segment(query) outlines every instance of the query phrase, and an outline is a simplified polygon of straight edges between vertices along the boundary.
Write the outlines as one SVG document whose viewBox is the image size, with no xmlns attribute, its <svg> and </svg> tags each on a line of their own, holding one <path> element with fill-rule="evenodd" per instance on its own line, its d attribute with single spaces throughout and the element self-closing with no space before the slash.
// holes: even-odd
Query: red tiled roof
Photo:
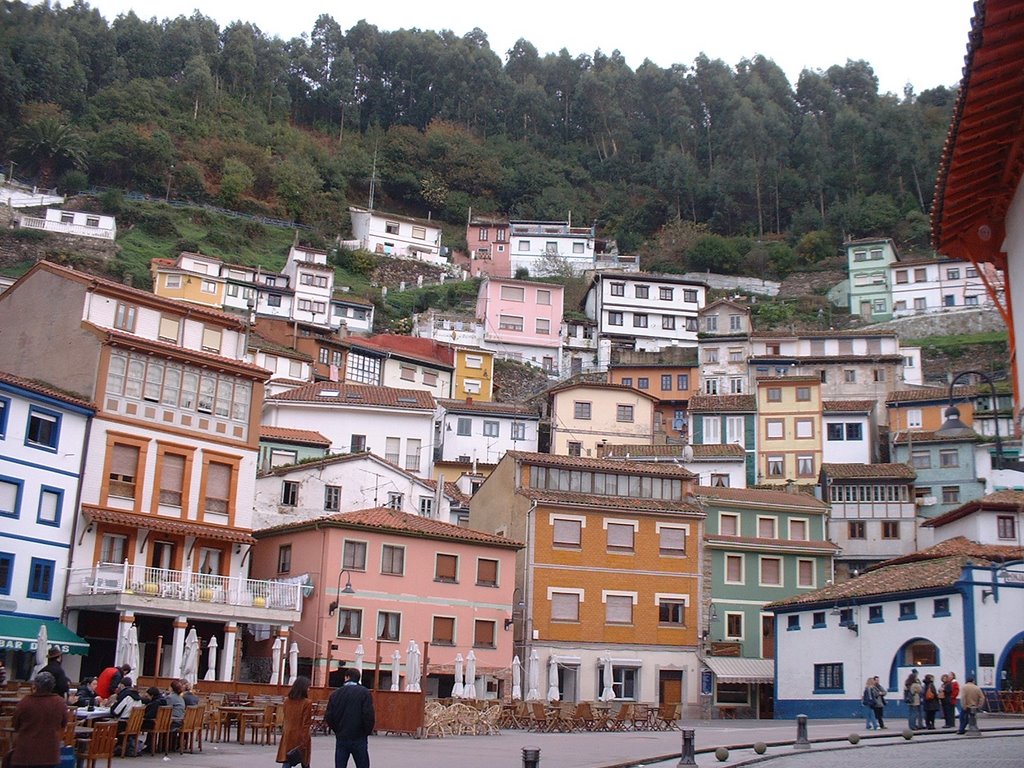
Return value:
<svg viewBox="0 0 1024 768">
<path fill-rule="evenodd" d="M 869 400 L 823 400 L 822 405 L 824 412 L 833 412 L 856 413 L 872 411 L 877 401 Z"/>
<path fill-rule="evenodd" d="M 575 389 L 612 389 L 642 396 L 655 402 L 659 399 L 648 393 L 630 386 L 602 382 L 590 381 L 582 381 L 558 385 L 549 389 L 548 394 L 553 395 L 558 393 Z"/>
<path fill-rule="evenodd" d="M 697 486 L 694 490 L 694 495 L 706 503 L 713 503 L 717 500 L 782 506 L 787 507 L 798 507 L 821 512 L 828 510 L 828 504 L 808 494 L 801 492 L 792 493 L 784 490 L 774 490 L 758 488 L 740 488 Z"/>
<path fill-rule="evenodd" d="M 268 397 L 267 401 L 311 402 L 350 406 L 380 406 L 433 411 L 435 407 L 434 397 L 428 392 L 379 386 L 359 385 L 320 381 L 316 382 Z M 325 392 L 338 393 L 337 395 L 324 395 Z"/>
<path fill-rule="evenodd" d="M 704 513 L 700 508 L 685 501 L 675 501 L 660 499 L 654 499 L 556 491 L 543 489 L 521 488 L 515 493 L 536 502 L 583 507 L 595 507 L 603 509 L 627 510 L 635 512 L 670 513 L 678 513 L 690 516 L 703 517 Z"/>
<path fill-rule="evenodd" d="M 857 479 L 908 479 L 912 480 L 916 478 L 916 471 L 905 463 L 881 463 L 873 464 L 851 463 L 823 463 L 820 470 L 832 480 Z"/>
<path fill-rule="evenodd" d="M 961 556 L 987 562 L 1000 562 L 1021 558 L 1024 552 L 1020 547 L 1008 545 L 994 545 L 978 543 L 962 536 L 958 536 L 941 542 L 923 550 L 886 561 L 877 567 L 910 562 L 923 561 L 942 557 Z"/>
<path fill-rule="evenodd" d="M 809 383 L 820 384 L 820 377 L 817 375 L 801 374 L 803 375 L 784 376 L 773 376 L 769 375 L 756 377 L 757 384 L 764 383 L 776 383 L 803 384 Z"/>
<path fill-rule="evenodd" d="M 638 445 L 622 444 L 605 446 L 605 456 L 620 459 L 647 457 L 660 457 L 682 459 L 687 446 L 679 444 Z M 694 459 L 723 458 L 743 458 L 746 452 L 741 446 L 734 444 L 701 444 L 691 446 Z"/>
<path fill-rule="evenodd" d="M 370 337 L 351 341 L 353 345 L 373 347 L 412 356 L 448 367 L 454 367 L 454 349 L 431 339 L 394 334 L 378 334 Z"/>
<path fill-rule="evenodd" d="M 23 389 L 79 407 L 95 411 L 97 408 L 96 404 L 80 396 L 65 392 L 46 382 L 28 379 L 0 370 L 0 381 Z"/>
<path fill-rule="evenodd" d="M 526 417 L 539 419 L 539 413 L 535 410 L 521 404 L 490 401 L 470 401 L 455 399 L 438 399 L 437 403 L 451 413 L 475 413 Z"/>
<path fill-rule="evenodd" d="M 710 411 L 715 412 L 734 411 L 753 412 L 757 410 L 757 400 L 755 395 L 740 395 L 694 395 L 689 401 L 689 411 Z"/>
<path fill-rule="evenodd" d="M 907 444 L 931 442 L 973 442 L 978 440 L 979 436 L 973 431 L 951 435 L 939 435 L 935 432 L 931 431 L 918 430 L 904 431 L 897 431 L 893 436 L 893 444 Z"/>
<path fill-rule="evenodd" d="M 42 270 L 71 279 L 83 284 L 105 289 L 120 297 L 132 297 L 142 302 L 167 308 L 181 314 L 199 315 L 216 320 L 222 325 L 240 330 L 244 328 L 243 320 L 237 315 L 208 308 L 201 305 L 184 302 L 160 296 L 156 294 L 46 261 L 39 261 L 25 276 L 36 270 Z"/>
<path fill-rule="evenodd" d="M 260 439 L 279 441 L 308 445 L 330 447 L 330 440 L 316 431 L 270 426 L 260 426 Z"/>
<path fill-rule="evenodd" d="M 91 521 L 121 526 L 136 529 L 146 529 L 166 533 L 234 543 L 254 543 L 255 541 L 249 530 L 216 525 L 148 514 L 142 514 L 87 505 L 82 505 L 82 512 Z"/>
<path fill-rule="evenodd" d="M 1014 512 L 1018 513 L 1024 510 L 1024 491 L 1008 490 L 1001 490 L 971 501 L 939 516 L 925 521 L 921 526 L 928 527 L 939 527 L 963 518 L 980 511 L 1005 512 Z"/>
<path fill-rule="evenodd" d="M 744 459 L 746 455 L 746 450 L 738 444 L 731 443 L 729 444 L 700 444 L 692 446 L 695 460 L 709 459 L 734 458 Z"/>
<path fill-rule="evenodd" d="M 933 400 L 942 403 L 949 403 L 949 392 L 948 387 L 923 387 L 919 389 L 892 391 L 886 397 L 886 405 L 898 405 L 902 403 L 929 401 Z M 972 397 L 977 394 L 977 386 L 961 386 L 954 388 L 954 399 L 958 400 L 963 398 Z"/>
<path fill-rule="evenodd" d="M 187 348 L 161 341 L 141 337 L 120 331 L 106 328 L 90 323 L 83 323 L 83 325 L 103 335 L 113 344 L 133 348 L 139 348 L 166 353 L 176 358 L 205 362 L 234 371 L 246 372 L 261 381 L 266 381 L 271 375 L 270 371 L 259 366 L 240 360 Z"/>
<path fill-rule="evenodd" d="M 438 520 L 418 516 L 383 507 L 377 507 L 332 515 L 265 528 L 254 532 L 257 539 L 309 529 L 332 527 L 388 532 L 426 538 L 495 546 L 510 549 L 519 549 L 524 545 L 508 538 L 446 523 Z"/>
<path fill-rule="evenodd" d="M 829 553 L 839 551 L 840 547 L 832 542 L 825 540 L 809 540 L 771 539 L 756 537 L 748 537 L 714 534 L 705 534 L 704 538 L 706 542 L 730 547 L 777 548 L 783 548 L 795 551 Z"/>
<path fill-rule="evenodd" d="M 685 479 L 691 479 L 696 476 L 684 468 L 673 464 L 636 462 L 608 459 L 575 457 L 552 454 L 517 451 L 507 451 L 505 457 L 529 464 L 574 469 L 604 471 Z"/>
<path fill-rule="evenodd" d="M 373 302 L 347 291 L 336 289 L 332 295 L 332 300 L 347 303 L 370 307 L 374 306 Z"/>
</svg>

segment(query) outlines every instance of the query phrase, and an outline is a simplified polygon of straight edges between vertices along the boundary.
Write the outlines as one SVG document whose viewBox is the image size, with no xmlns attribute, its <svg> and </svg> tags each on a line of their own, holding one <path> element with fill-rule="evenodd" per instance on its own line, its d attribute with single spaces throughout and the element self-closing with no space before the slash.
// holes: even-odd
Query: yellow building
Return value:
<svg viewBox="0 0 1024 768">
<path fill-rule="evenodd" d="M 219 276 L 220 260 L 182 252 L 178 260 L 164 259 L 152 259 L 151 264 L 151 272 L 153 279 L 153 292 L 158 296 L 221 309 L 224 303 L 225 287 L 226 280 Z M 204 265 L 201 271 L 196 271 L 199 264 Z"/>
<path fill-rule="evenodd" d="M 820 378 L 812 376 L 785 376 L 781 377 L 758 377 L 757 382 L 758 438 L 758 479 L 760 483 L 783 484 L 789 482 L 816 483 L 822 460 L 822 442 L 821 437 L 822 413 L 821 385 Z"/>
<path fill-rule="evenodd" d="M 494 356 L 492 352 L 477 348 L 457 348 L 455 350 L 453 391 L 451 397 L 457 400 L 471 399 L 475 401 L 490 402 L 493 397 Z"/>
<path fill-rule="evenodd" d="M 571 456 L 598 457 L 598 446 L 609 444 L 629 445 L 634 444 L 649 445 L 654 443 L 654 417 L 657 398 L 628 386 L 589 382 L 562 386 L 550 390 L 550 449 L 552 453 Z"/>
</svg>

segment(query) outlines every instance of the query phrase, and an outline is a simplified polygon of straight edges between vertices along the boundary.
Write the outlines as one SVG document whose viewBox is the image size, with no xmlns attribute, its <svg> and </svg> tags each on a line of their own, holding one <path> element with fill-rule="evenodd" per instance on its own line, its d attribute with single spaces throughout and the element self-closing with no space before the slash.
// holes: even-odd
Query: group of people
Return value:
<svg viewBox="0 0 1024 768">
<path fill-rule="evenodd" d="M 933 674 L 925 674 L 922 679 L 915 667 L 904 681 L 903 698 L 908 707 L 908 730 L 934 730 L 937 716 L 941 711 L 945 728 L 956 727 L 956 716 L 959 702 L 959 734 L 964 734 L 971 720 L 986 703 L 984 694 L 970 675 L 961 689 L 954 672 L 942 674 L 937 684 Z M 862 703 L 866 709 L 866 730 L 884 729 L 884 709 L 887 692 L 877 676 L 867 678 L 862 697 Z"/>
</svg>

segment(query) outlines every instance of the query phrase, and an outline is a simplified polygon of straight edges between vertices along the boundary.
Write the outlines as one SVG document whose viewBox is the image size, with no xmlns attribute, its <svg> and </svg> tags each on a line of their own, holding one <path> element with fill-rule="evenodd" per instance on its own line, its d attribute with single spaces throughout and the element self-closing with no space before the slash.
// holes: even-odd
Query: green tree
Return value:
<svg viewBox="0 0 1024 768">
<path fill-rule="evenodd" d="M 23 169 L 33 171 L 37 174 L 39 187 L 48 188 L 58 172 L 71 167 L 84 170 L 87 165 L 81 137 L 71 126 L 55 117 L 44 117 L 24 125 L 15 132 L 12 143 L 12 154 Z"/>
<path fill-rule="evenodd" d="M 225 159 L 223 163 L 219 198 L 227 206 L 235 205 L 244 194 L 250 190 L 255 181 L 255 175 L 250 167 L 237 158 L 230 157 Z"/>
</svg>

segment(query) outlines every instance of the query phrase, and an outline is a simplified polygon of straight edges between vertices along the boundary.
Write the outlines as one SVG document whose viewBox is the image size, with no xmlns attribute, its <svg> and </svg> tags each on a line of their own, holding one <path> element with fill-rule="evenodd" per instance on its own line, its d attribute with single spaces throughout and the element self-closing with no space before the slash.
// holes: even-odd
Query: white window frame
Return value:
<svg viewBox="0 0 1024 768">
<path fill-rule="evenodd" d="M 813 589 L 817 587 L 817 576 L 816 561 L 812 558 L 797 558 L 796 563 L 796 587 L 800 589 Z M 802 583 L 800 569 L 803 563 L 810 564 L 811 574 L 810 583 Z"/>
<path fill-rule="evenodd" d="M 741 515 L 738 513 L 723 513 L 725 512 L 719 514 L 719 522 L 718 531 L 719 535 L 732 535 L 739 536 L 741 529 Z M 735 533 L 730 534 L 723 531 L 722 521 L 727 518 L 735 521 Z"/>
<path fill-rule="evenodd" d="M 734 553 L 725 553 L 723 559 L 724 570 L 723 575 L 723 583 L 731 585 L 745 585 L 745 555 Z M 739 580 L 730 580 L 728 575 L 729 573 L 729 560 L 738 560 L 740 565 L 740 576 Z"/>
<path fill-rule="evenodd" d="M 723 614 L 723 637 L 728 641 L 743 641 L 745 636 L 745 614 L 741 611 L 725 611 Z M 740 632 L 738 635 L 728 635 L 729 616 L 739 616 Z"/>
<path fill-rule="evenodd" d="M 783 588 L 785 584 L 784 566 L 785 562 L 784 557 L 772 555 L 758 555 L 758 586 L 766 588 Z M 763 581 L 763 566 L 766 561 L 774 561 L 778 563 L 779 583 L 771 583 Z"/>
</svg>

